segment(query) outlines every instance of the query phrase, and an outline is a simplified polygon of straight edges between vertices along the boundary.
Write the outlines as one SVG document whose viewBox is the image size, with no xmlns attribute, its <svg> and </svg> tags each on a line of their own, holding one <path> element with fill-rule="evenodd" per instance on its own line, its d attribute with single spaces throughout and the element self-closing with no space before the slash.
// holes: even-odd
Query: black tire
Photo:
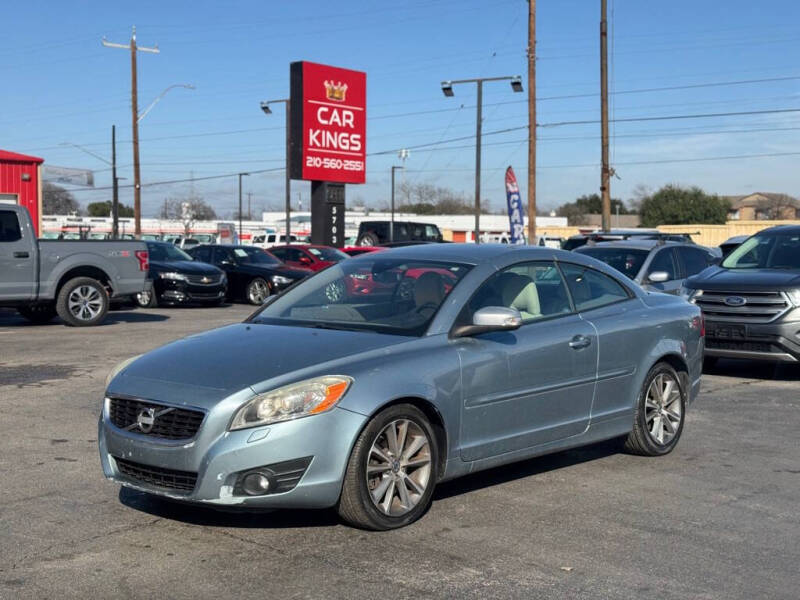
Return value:
<svg viewBox="0 0 800 600">
<path fill-rule="evenodd" d="M 703 371 L 711 370 L 715 367 L 718 361 L 718 357 L 710 356 L 705 356 L 703 360 Z"/>
<path fill-rule="evenodd" d="M 132 297 L 135 305 L 141 308 L 156 308 L 158 305 L 157 295 L 154 289 L 144 291 L 136 294 Z"/>
<path fill-rule="evenodd" d="M 56 303 L 56 308 L 58 315 L 68 326 L 94 326 L 99 324 L 105 319 L 110 303 L 108 294 L 102 283 L 89 277 L 77 277 L 66 282 L 59 292 Z M 85 309 L 77 308 L 74 302 L 81 297 L 85 297 L 90 300 Z"/>
<path fill-rule="evenodd" d="M 659 362 L 651 369 L 646 377 L 638 398 L 635 411 L 633 428 L 625 440 L 624 449 L 630 453 L 645 456 L 661 456 L 667 454 L 673 450 L 681 436 L 685 420 L 686 406 L 686 392 L 682 378 L 670 364 Z M 656 400 L 656 408 L 650 408 L 652 399 L 648 397 L 652 386 L 661 387 L 657 381 L 660 376 L 662 382 L 669 380 L 673 382 L 672 389 L 677 391 L 677 396 L 672 395 L 672 401 L 665 401 L 660 405 Z M 655 419 L 661 419 L 658 424 L 669 423 L 674 432 L 668 433 L 665 424 L 661 432 L 663 438 L 660 442 L 647 424 L 653 416 L 653 430 L 659 430 Z M 674 415 L 679 411 L 679 421 L 675 424 L 669 415 Z M 666 435 L 672 436 L 667 440 Z"/>
<path fill-rule="evenodd" d="M 34 323 L 43 324 L 51 321 L 56 315 L 56 310 L 54 304 L 42 304 L 38 305 L 34 305 L 21 307 L 17 307 L 17 311 L 28 320 Z"/>
<path fill-rule="evenodd" d="M 361 235 L 358 240 L 356 245 L 361 246 L 377 246 L 379 242 L 378 236 L 372 232 L 367 232 Z"/>
<path fill-rule="evenodd" d="M 399 404 L 390 407 L 375 415 L 361 433 L 355 444 L 348 462 L 337 510 L 342 519 L 354 526 L 364 529 L 382 531 L 406 526 L 420 518 L 429 507 L 438 476 L 438 466 L 439 452 L 434 432 L 426 416 L 418 408 L 408 404 Z M 428 458 L 427 473 L 424 490 L 417 498 L 414 507 L 399 516 L 392 516 L 380 510 L 373 500 L 367 478 L 367 467 L 373 445 L 381 439 L 385 432 L 393 423 L 407 421 L 414 424 L 418 434 L 424 433 L 429 444 L 418 452 L 425 452 L 423 459 Z M 380 475 L 375 476 L 382 483 L 385 477 L 410 475 L 414 478 L 417 474 L 404 467 L 398 470 L 393 468 Z M 395 499 L 401 503 L 400 496 L 394 497 L 396 487 L 391 487 L 392 505 Z M 411 432 L 411 425 L 407 425 L 407 431 Z M 406 495 L 411 488 L 406 486 Z M 413 453 L 412 457 L 420 455 Z"/>
<path fill-rule="evenodd" d="M 248 303 L 259 306 L 268 298 L 271 293 L 271 289 L 268 282 L 264 278 L 258 277 L 254 277 L 247 285 L 245 291 L 245 299 Z"/>
</svg>

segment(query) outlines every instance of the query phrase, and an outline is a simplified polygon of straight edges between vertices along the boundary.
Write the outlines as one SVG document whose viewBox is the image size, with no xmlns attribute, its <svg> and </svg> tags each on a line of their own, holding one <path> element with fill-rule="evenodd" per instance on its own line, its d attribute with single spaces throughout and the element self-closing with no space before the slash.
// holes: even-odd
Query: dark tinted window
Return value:
<svg viewBox="0 0 800 600">
<path fill-rule="evenodd" d="M 268 250 L 272 255 L 283 261 L 287 260 L 287 250 L 289 250 L 285 248 L 273 247 Z"/>
<path fill-rule="evenodd" d="M 203 262 L 211 262 L 212 248 L 207 246 L 198 246 L 191 252 L 191 256 L 197 260 Z"/>
<path fill-rule="evenodd" d="M 236 258 L 228 259 L 240 264 L 249 264 L 270 265 L 275 266 L 280 264 L 280 261 L 273 256 L 262 249 L 255 247 L 236 247 L 229 250 L 230 254 Z"/>
<path fill-rule="evenodd" d="M 618 247 L 596 247 L 584 246 L 575 251 L 590 256 L 607 264 L 633 280 L 637 276 L 649 254 L 647 250 Z"/>
<path fill-rule="evenodd" d="M 565 278 L 577 310 L 584 311 L 600 307 L 630 298 L 629 292 L 619 283 L 612 278 L 591 268 L 569 263 L 559 263 Z"/>
<path fill-rule="evenodd" d="M 536 261 L 513 265 L 491 276 L 475 293 L 459 319 L 464 324 L 471 322 L 472 314 L 479 309 L 491 306 L 498 306 L 518 309 L 525 322 L 572 312 L 565 284 L 559 271 L 552 262 Z"/>
<path fill-rule="evenodd" d="M 185 261 L 192 260 L 192 257 L 187 253 L 171 244 L 149 243 L 147 244 L 150 261 L 166 262 Z"/>
<path fill-rule="evenodd" d="M 18 218 L 15 212 L 9 211 L 0 211 L 0 242 L 13 242 L 21 239 L 21 233 Z"/>
<path fill-rule="evenodd" d="M 648 269 L 648 274 L 660 271 L 666 272 L 668 275 L 668 281 L 677 279 L 677 270 L 672 250 L 672 248 L 666 248 L 658 251 L 654 257 Z"/>
<path fill-rule="evenodd" d="M 214 264 L 220 264 L 224 261 L 227 261 L 231 263 L 235 262 L 232 248 L 220 247 L 219 246 L 214 248 L 214 255 L 213 260 Z"/>
<path fill-rule="evenodd" d="M 684 267 L 685 276 L 692 276 L 704 270 L 710 263 L 710 256 L 704 251 L 697 248 L 681 247 L 676 249 Z"/>
</svg>

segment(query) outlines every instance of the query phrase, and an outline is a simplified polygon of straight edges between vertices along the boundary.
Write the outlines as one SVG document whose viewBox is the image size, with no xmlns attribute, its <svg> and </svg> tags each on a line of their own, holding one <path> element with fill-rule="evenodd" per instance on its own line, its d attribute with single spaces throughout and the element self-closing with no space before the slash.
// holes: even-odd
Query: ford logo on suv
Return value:
<svg viewBox="0 0 800 600">
<path fill-rule="evenodd" d="M 724 299 L 724 303 L 729 306 L 733 307 L 737 307 L 742 306 L 746 304 L 746 299 L 740 296 L 729 296 Z"/>
</svg>

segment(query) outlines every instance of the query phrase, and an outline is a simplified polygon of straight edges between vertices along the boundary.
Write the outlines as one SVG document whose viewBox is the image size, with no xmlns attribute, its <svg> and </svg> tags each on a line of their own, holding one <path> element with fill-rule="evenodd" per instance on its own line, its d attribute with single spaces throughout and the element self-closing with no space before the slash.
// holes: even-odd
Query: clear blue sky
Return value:
<svg viewBox="0 0 800 600">
<path fill-rule="evenodd" d="M 447 141 L 475 133 L 475 86 L 458 86 L 452 99 L 441 95 L 440 80 L 522 73 L 526 86 L 527 3 L 522 0 L 435 0 L 408 2 L 260 2 L 195 0 L 191 2 L 141 0 L 137 2 L 29 2 L 5 11 L 0 24 L 0 75 L 2 83 L 0 148 L 40 155 L 50 164 L 95 169 L 98 187 L 111 183 L 106 164 L 62 143 L 71 142 L 110 157 L 110 124 L 117 123 L 120 175 L 131 179 L 129 58 L 125 51 L 101 47 L 101 37 L 125 44 L 135 23 L 140 46 L 160 45 L 161 55 L 139 54 L 139 106 L 143 108 L 169 84 L 191 83 L 197 90 L 173 89 L 142 122 L 140 130 L 143 183 L 281 167 L 283 160 L 283 115 L 280 107 L 268 118 L 259 109 L 259 101 L 287 95 L 290 61 L 307 59 L 368 72 L 368 153 L 442 141 L 440 147 L 410 150 L 405 178 L 451 187 L 473 195 L 474 141 Z M 612 119 L 800 108 L 800 1 L 676 0 L 669 2 L 609 0 L 611 63 Z M 612 125 L 612 163 L 621 178 L 613 180 L 613 196 L 628 199 L 638 183 L 654 188 L 668 182 L 695 184 L 722 195 L 774 190 L 800 196 L 800 112 L 708 118 L 621 122 Z M 599 0 L 538 0 L 538 42 L 539 206 L 548 209 L 599 188 L 600 124 L 543 126 L 566 121 L 599 120 Z M 523 190 L 527 182 L 525 129 L 484 137 L 483 195 L 497 210 L 504 203 L 503 170 L 513 164 Z M 505 82 L 485 87 L 485 133 L 527 125 L 526 94 L 514 94 Z M 389 167 L 399 161 L 393 154 L 368 157 L 367 185 L 348 187 L 348 199 L 381 206 L 389 197 Z M 281 205 L 284 175 L 278 170 L 244 179 L 257 208 Z M 196 187 L 222 214 L 233 211 L 236 199 L 235 177 L 195 183 Z M 165 196 L 185 193 L 188 183 L 143 188 L 143 214 L 154 215 Z M 81 203 L 110 197 L 107 191 L 75 191 Z M 308 205 L 309 183 L 293 182 L 293 196 Z M 784 80 L 689 88 L 694 85 L 780 78 Z M 684 89 L 629 93 L 637 90 L 678 86 Z M 723 156 L 774 155 L 720 160 Z M 129 203 L 133 194 L 126 188 L 121 199 Z"/>
</svg>

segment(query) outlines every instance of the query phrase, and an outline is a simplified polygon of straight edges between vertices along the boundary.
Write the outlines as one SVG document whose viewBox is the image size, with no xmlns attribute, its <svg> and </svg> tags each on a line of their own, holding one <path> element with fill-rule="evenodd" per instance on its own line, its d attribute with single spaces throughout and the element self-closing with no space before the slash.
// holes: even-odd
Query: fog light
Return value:
<svg viewBox="0 0 800 600">
<path fill-rule="evenodd" d="M 245 476 L 242 481 L 242 489 L 249 495 L 260 495 L 264 494 L 269 490 L 270 484 L 268 477 L 262 473 L 254 472 Z"/>
</svg>

